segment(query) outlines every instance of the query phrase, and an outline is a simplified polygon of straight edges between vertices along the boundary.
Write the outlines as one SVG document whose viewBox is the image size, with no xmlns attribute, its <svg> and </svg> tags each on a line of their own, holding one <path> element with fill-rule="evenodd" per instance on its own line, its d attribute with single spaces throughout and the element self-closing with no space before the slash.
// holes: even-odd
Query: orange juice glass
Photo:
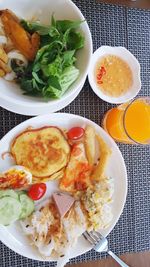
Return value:
<svg viewBox="0 0 150 267">
<path fill-rule="evenodd" d="M 130 144 L 139 144 L 146 145 L 150 144 L 150 97 L 142 97 L 136 99 L 131 102 L 119 105 L 119 106 L 112 109 L 107 112 L 104 117 L 102 125 L 103 127 L 111 136 L 114 139 L 118 142 Z"/>
</svg>

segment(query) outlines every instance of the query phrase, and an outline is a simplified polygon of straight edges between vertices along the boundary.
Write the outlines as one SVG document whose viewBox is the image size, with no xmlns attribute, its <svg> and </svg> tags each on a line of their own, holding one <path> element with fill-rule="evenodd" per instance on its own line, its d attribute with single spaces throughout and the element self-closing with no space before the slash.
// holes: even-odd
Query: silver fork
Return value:
<svg viewBox="0 0 150 267">
<path fill-rule="evenodd" d="M 88 241 L 93 245 L 93 249 L 98 252 L 106 252 L 111 256 L 112 256 L 114 260 L 120 264 L 120 266 L 125 267 L 130 267 L 125 263 L 117 256 L 111 251 L 109 250 L 108 245 L 108 240 L 104 237 L 98 232 L 96 231 L 88 232 L 86 231 L 83 235 L 87 241 Z"/>
</svg>

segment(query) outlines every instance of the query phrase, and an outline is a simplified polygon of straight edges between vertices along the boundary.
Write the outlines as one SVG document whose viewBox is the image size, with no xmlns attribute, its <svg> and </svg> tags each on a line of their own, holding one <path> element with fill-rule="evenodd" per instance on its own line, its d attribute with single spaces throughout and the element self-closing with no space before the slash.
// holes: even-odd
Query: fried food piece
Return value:
<svg viewBox="0 0 150 267">
<path fill-rule="evenodd" d="M 39 34 L 35 32 L 36 33 L 33 33 L 31 37 L 31 41 L 33 53 L 33 58 L 34 58 L 39 48 L 40 44 L 40 38 Z"/>
<path fill-rule="evenodd" d="M 8 57 L 2 46 L 0 46 L 0 58 L 3 62 L 7 64 L 8 62 Z"/>
<path fill-rule="evenodd" d="M 102 138 L 98 135 L 96 135 L 96 138 L 98 142 L 99 148 L 100 159 L 97 165 L 94 169 L 91 176 L 91 179 L 95 181 L 99 181 L 105 174 L 105 172 L 107 165 L 109 159 L 111 154 L 111 150 Z"/>
<path fill-rule="evenodd" d="M 20 24 L 19 20 L 8 10 L 7 9 L 3 11 L 1 11 L 1 19 L 4 26 L 4 29 L 6 34 L 11 40 L 14 45 L 27 59 L 31 61 L 34 59 L 40 44 L 40 36 L 36 33 L 35 32 L 32 36 L 27 32 L 24 29 Z"/>
<path fill-rule="evenodd" d="M 6 10 L 0 10 L 0 16 L 4 14 L 4 11 L 6 16 L 7 14 L 7 17 L 14 18 L 12 19 L 18 23 L 20 22 L 19 18 L 15 15 L 15 13 L 8 9 L 4 9 Z"/>
<path fill-rule="evenodd" d="M 90 165 L 92 166 L 94 165 L 95 157 L 96 149 L 95 136 L 95 132 L 94 128 L 88 125 L 85 129 L 85 136 L 84 141 L 86 153 L 87 158 Z"/>
<path fill-rule="evenodd" d="M 90 175 L 91 171 L 91 167 L 88 162 L 86 157 L 85 152 L 84 144 L 82 143 L 77 143 L 75 144 L 74 144 L 72 149 L 69 162 L 66 168 L 65 174 L 61 180 L 60 179 L 60 184 L 59 186 L 61 190 L 73 193 L 78 191 L 82 191 L 87 189 L 90 186 L 91 182 Z"/>
<path fill-rule="evenodd" d="M 65 174 L 65 170 L 63 167 L 63 169 L 55 173 L 50 176 L 45 178 L 41 178 L 33 177 L 33 183 L 45 182 L 55 180 L 61 179 L 64 175 Z"/>
<path fill-rule="evenodd" d="M 11 72 L 10 68 L 0 59 L 0 68 L 6 73 L 7 73 Z"/>
<path fill-rule="evenodd" d="M 0 77 L 4 77 L 5 75 L 5 73 L 3 69 L 0 69 Z"/>
<path fill-rule="evenodd" d="M 70 147 L 61 130 L 58 128 L 50 126 L 46 126 L 48 127 L 44 127 L 37 129 L 32 129 L 24 131 L 20 135 L 16 137 L 11 146 L 11 152 L 17 164 L 17 165 L 21 165 L 29 169 L 33 176 L 37 178 L 41 178 L 41 179 L 45 178 L 49 179 L 50 176 L 59 171 L 67 165 L 70 155 Z"/>
</svg>

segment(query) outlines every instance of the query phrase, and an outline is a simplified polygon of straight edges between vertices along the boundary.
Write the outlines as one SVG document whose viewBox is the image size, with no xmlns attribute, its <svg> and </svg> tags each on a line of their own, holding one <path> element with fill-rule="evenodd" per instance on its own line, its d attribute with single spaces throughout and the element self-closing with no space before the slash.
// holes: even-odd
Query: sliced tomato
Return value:
<svg viewBox="0 0 150 267">
<path fill-rule="evenodd" d="M 47 188 L 45 183 L 38 183 L 33 185 L 30 187 L 30 188 L 28 192 L 28 196 L 33 200 L 38 200 L 42 198 L 45 193 Z"/>
<path fill-rule="evenodd" d="M 85 130 L 83 128 L 79 127 L 74 127 L 70 129 L 67 134 L 69 139 L 73 140 L 77 140 L 83 137 Z"/>
</svg>

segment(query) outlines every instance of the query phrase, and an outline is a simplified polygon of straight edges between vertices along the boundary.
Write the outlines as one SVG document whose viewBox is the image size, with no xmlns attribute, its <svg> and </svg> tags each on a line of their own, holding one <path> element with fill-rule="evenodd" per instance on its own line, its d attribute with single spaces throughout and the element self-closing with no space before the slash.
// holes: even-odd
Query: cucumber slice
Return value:
<svg viewBox="0 0 150 267">
<path fill-rule="evenodd" d="M 17 191 L 17 194 L 20 200 L 20 197 L 22 194 L 26 194 L 26 192 L 22 190 L 23 191 Z"/>
<path fill-rule="evenodd" d="M 21 206 L 20 202 L 16 199 L 11 197 L 7 197 L 7 196 L 0 199 L 0 224 L 5 225 L 5 226 L 10 224 L 14 222 L 19 219 L 19 218 L 21 211 Z"/>
<path fill-rule="evenodd" d="M 17 199 L 18 199 L 18 197 L 17 193 L 13 190 L 9 189 L 11 190 L 7 189 L 9 190 L 0 190 L 0 198 L 5 197 L 11 197 Z"/>
<path fill-rule="evenodd" d="M 19 218 L 22 219 L 23 219 L 29 216 L 34 210 L 34 201 L 29 198 L 26 194 L 21 194 L 20 197 L 21 209 L 21 213 Z"/>
</svg>

